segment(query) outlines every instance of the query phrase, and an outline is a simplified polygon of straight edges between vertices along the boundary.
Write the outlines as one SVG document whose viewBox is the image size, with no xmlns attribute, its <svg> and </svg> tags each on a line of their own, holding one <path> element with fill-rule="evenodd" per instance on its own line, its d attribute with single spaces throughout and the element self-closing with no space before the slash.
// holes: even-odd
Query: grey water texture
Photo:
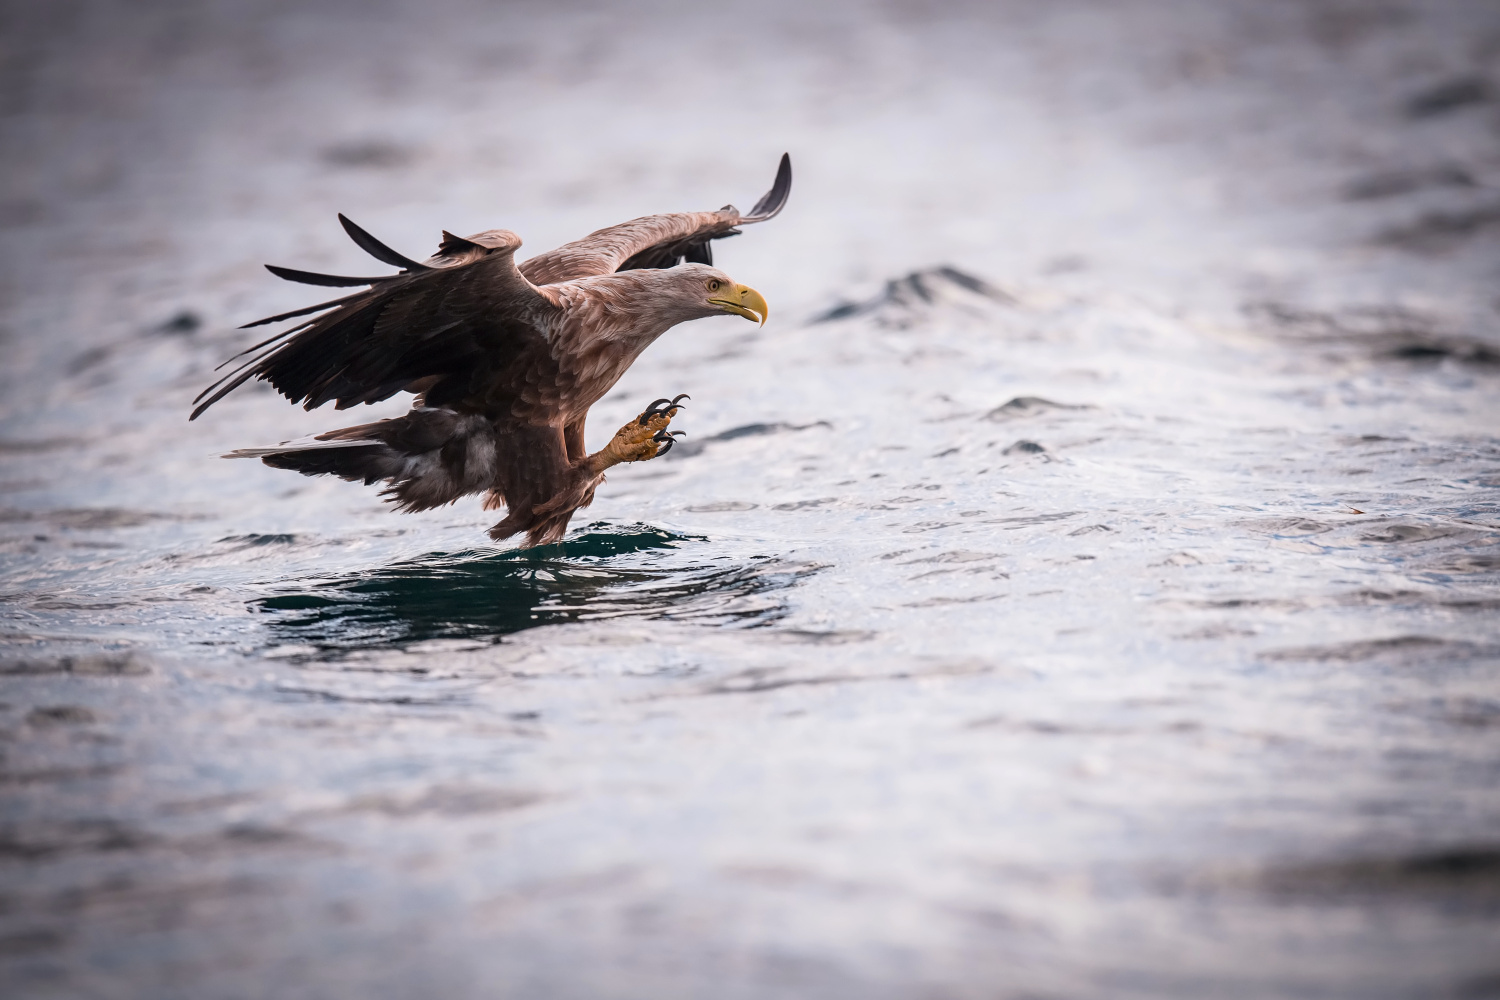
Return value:
<svg viewBox="0 0 1500 1000">
<path fill-rule="evenodd" d="M 1456 0 L 1288 0 L 753 4 L 55 0 L 0 5 L 0 996 L 22 998 L 782 998 L 888 1000 L 1500 998 L 1500 16 L 1497 5 Z M 218 456 L 401 413 L 409 400 L 308 413 L 255 383 L 186 421 L 216 365 L 260 339 L 240 324 L 318 300 L 261 267 L 371 274 L 336 219 L 341 211 L 403 255 L 425 259 L 444 231 L 515 230 L 523 258 L 640 214 L 752 204 L 786 150 L 797 174 L 785 212 L 716 247 L 715 263 L 771 303 L 764 328 L 729 316 L 682 325 L 651 346 L 588 418 L 592 448 L 655 399 L 689 393 L 669 455 L 613 470 L 561 544 L 528 551 L 490 543 L 480 496 L 417 515 L 394 514 L 371 488 Z"/>
</svg>

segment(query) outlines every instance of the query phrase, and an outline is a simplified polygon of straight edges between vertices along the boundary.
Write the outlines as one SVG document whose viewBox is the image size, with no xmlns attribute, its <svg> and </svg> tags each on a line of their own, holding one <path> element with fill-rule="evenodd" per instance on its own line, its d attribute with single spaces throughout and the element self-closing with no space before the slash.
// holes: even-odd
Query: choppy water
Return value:
<svg viewBox="0 0 1500 1000">
<path fill-rule="evenodd" d="M 1496 312 L 1500 18 L 1476 4 L 1136 4 L 765 7 L 712 15 L 670 7 L 349 7 L 59 5 L 9 13 L 4 331 L 0 343 L 0 616 L 0 982 L 24 996 L 1478 997 L 1500 994 L 1500 315 Z M 331 221 L 339 209 L 414 256 L 440 229 L 516 228 L 534 251 L 640 212 L 753 200 L 786 147 L 799 173 L 787 214 L 724 246 L 719 264 L 771 300 L 769 326 L 707 320 L 669 333 L 594 412 L 594 443 L 655 397 L 689 391 L 684 444 L 659 461 L 615 471 L 562 545 L 524 552 L 485 545 L 478 499 L 417 517 L 388 514 L 371 491 L 213 456 L 352 421 L 245 391 L 188 426 L 186 402 L 244 339 L 235 324 L 304 300 L 259 273 L 260 261 L 331 270 L 357 259 Z"/>
</svg>

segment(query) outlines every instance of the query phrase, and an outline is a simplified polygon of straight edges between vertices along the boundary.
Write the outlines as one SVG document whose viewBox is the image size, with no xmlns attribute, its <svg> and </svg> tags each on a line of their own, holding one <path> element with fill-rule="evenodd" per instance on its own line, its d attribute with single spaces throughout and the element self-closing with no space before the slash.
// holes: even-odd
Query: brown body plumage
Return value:
<svg viewBox="0 0 1500 1000">
<path fill-rule="evenodd" d="M 791 179 L 789 159 L 784 155 L 772 190 L 745 216 L 734 210 L 649 216 L 609 228 L 516 265 L 519 236 L 502 229 L 460 238 L 445 232 L 437 255 L 421 263 L 403 257 L 340 215 L 349 236 L 374 257 L 403 270 L 388 277 L 352 278 L 268 267 L 277 276 L 314 285 L 370 286 L 354 295 L 259 321 L 249 326 L 314 315 L 245 352 L 260 351 L 199 396 L 192 419 L 248 379 L 262 379 L 309 410 L 332 401 L 338 409 L 385 399 L 402 391 L 417 393 L 416 405 L 406 416 L 329 432 L 309 440 L 232 453 L 232 457 L 258 457 L 273 467 L 389 484 L 384 493 L 403 511 L 427 510 L 476 492 L 487 492 L 486 509 L 507 507 L 507 516 L 489 532 L 497 540 L 525 531 L 528 546 L 560 540 L 575 509 L 588 504 L 607 467 L 652 458 L 671 447 L 667 427 L 681 400 L 660 400 L 591 456 L 584 448 L 585 417 L 651 342 L 677 323 L 728 312 L 765 322 L 765 299 L 711 266 L 710 241 L 739 233 L 736 226 L 770 219 L 785 205 Z"/>
</svg>

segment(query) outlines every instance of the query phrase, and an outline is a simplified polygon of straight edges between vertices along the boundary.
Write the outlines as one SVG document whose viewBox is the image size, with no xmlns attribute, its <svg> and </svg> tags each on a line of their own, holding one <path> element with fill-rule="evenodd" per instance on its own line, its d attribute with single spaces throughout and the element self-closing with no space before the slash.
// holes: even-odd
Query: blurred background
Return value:
<svg viewBox="0 0 1500 1000">
<path fill-rule="evenodd" d="M 22 997 L 1500 997 L 1500 437 L 1500 6 L 1468 0 L 1004 0 L 988 3 L 154 2 L 0 2 L 0 985 Z M 303 413 L 261 386 L 244 388 L 189 425 L 189 401 L 251 337 L 239 324 L 317 300 L 260 265 L 370 274 L 335 213 L 420 260 L 446 230 L 515 229 L 529 255 L 639 214 L 753 204 L 788 151 L 796 176 L 786 212 L 716 249 L 716 263 L 772 304 L 763 331 L 728 317 L 674 329 L 646 353 L 590 420 L 591 447 L 652 398 L 690 392 L 685 443 L 660 461 L 614 471 L 565 544 L 526 554 L 487 545 L 478 497 L 418 517 L 389 514 L 373 491 L 215 456 L 404 410 Z"/>
</svg>

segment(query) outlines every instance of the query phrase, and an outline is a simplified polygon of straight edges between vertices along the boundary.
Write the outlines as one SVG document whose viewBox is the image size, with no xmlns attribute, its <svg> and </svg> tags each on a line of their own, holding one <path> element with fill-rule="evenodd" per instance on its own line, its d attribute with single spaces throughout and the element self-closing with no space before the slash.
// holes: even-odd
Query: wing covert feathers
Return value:
<svg viewBox="0 0 1500 1000">
<path fill-rule="evenodd" d="M 715 212 L 678 213 L 648 216 L 596 231 L 586 237 L 530 259 L 519 266 L 522 273 L 538 286 L 624 270 L 669 267 L 685 260 L 702 263 L 712 263 L 711 241 L 739 234 L 737 226 L 768 220 L 780 212 L 788 199 L 792 180 L 789 155 L 783 154 L 772 189 L 757 202 L 750 215 L 741 215 L 731 204 Z"/>
<path fill-rule="evenodd" d="M 430 393 L 442 395 L 444 378 L 454 384 L 445 388 L 449 397 L 461 394 L 486 371 L 503 377 L 506 362 L 545 343 L 544 329 L 558 307 L 518 272 L 512 255 L 521 242 L 513 234 L 499 229 L 480 236 L 462 262 L 391 276 L 354 295 L 268 318 L 253 325 L 319 312 L 323 313 L 275 335 L 250 350 L 260 351 L 200 394 L 190 420 L 251 378 L 268 380 L 282 395 L 311 409 L 332 401 L 340 408 L 385 399 L 420 379 L 439 378 Z"/>
</svg>

